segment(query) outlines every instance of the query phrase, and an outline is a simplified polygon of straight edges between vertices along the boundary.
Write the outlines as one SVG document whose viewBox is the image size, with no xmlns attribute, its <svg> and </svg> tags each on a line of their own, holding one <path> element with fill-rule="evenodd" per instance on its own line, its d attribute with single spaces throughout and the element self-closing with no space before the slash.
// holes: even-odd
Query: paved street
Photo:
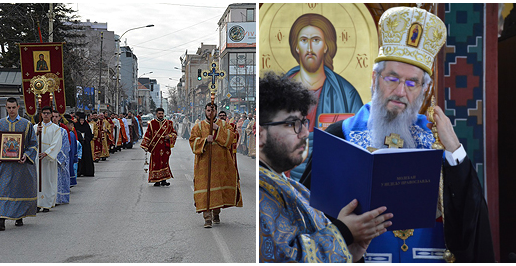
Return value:
<svg viewBox="0 0 516 266">
<path fill-rule="evenodd" d="M 123 150 L 112 155 L 108 160 L 95 164 L 95 177 L 79 177 L 77 186 L 72 188 L 70 204 L 57 206 L 47 213 L 38 213 L 36 217 L 24 219 L 25 226 L 15 228 L 14 221 L 6 220 L 6 231 L 0 232 L 0 263 L 15 262 L 159 262 L 256 262 L 256 161 L 246 156 L 238 155 L 238 159 L 244 207 L 223 209 L 221 213 L 221 224 L 215 225 L 210 229 L 204 229 L 202 214 L 197 214 L 193 205 L 193 166 L 194 156 L 191 151 L 187 140 L 178 139 L 170 160 L 172 172 L 174 176 L 169 187 L 154 187 L 147 182 L 147 175 L 143 170 L 145 152 L 139 148 L 140 141 L 133 149 Z"/>
</svg>

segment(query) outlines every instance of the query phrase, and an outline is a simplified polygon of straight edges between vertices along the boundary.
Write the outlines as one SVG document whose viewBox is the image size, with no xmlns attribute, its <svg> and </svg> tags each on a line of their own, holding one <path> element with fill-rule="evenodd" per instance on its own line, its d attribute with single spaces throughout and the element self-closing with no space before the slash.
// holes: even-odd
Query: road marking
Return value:
<svg viewBox="0 0 516 266">
<path fill-rule="evenodd" d="M 233 260 L 228 246 L 222 235 L 218 232 L 218 230 L 212 228 L 212 232 L 219 248 L 219 249 L 221 252 L 225 263 L 231 263 L 235 262 Z"/>
<path fill-rule="evenodd" d="M 183 174 L 185 175 L 185 177 L 188 181 L 193 183 L 193 179 L 191 175 L 187 173 Z M 195 191 L 194 186 L 192 185 L 190 185 L 190 188 L 193 190 L 191 191 Z"/>
<path fill-rule="evenodd" d="M 187 180 L 192 181 L 193 181 L 193 179 L 191 175 L 187 173 L 184 174 Z"/>
</svg>

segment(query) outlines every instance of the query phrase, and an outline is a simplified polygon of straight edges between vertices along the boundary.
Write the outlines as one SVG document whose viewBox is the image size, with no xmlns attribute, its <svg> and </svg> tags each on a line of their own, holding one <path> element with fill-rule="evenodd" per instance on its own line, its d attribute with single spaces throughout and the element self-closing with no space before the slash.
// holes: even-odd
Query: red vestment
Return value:
<svg viewBox="0 0 516 266">
<path fill-rule="evenodd" d="M 161 122 L 153 118 L 148 124 L 147 130 L 141 144 L 141 148 L 151 153 L 150 157 L 149 174 L 148 183 L 154 183 L 173 178 L 169 165 L 169 158 L 171 153 L 170 149 L 173 148 L 177 137 L 177 134 L 173 127 L 173 122 L 164 118 Z M 167 135 L 171 138 L 168 140 L 164 139 Z"/>
<path fill-rule="evenodd" d="M 122 119 L 118 118 L 117 119 L 119 120 L 120 126 L 119 136 L 118 141 L 116 146 L 118 147 L 123 145 L 124 144 L 128 142 L 126 133 L 125 128 L 125 124 L 124 124 Z"/>
</svg>

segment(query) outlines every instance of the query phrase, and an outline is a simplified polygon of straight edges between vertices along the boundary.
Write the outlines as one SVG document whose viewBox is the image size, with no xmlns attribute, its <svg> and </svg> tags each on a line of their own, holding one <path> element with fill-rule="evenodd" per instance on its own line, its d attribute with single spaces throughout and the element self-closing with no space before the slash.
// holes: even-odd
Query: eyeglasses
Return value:
<svg viewBox="0 0 516 266">
<path fill-rule="evenodd" d="M 387 76 L 385 77 L 381 75 L 380 76 L 386 83 L 389 88 L 393 89 L 397 87 L 402 81 L 402 80 L 396 77 L 392 76 Z M 411 91 L 412 91 L 420 87 L 423 84 L 419 84 L 419 82 L 412 80 L 405 80 L 404 83 L 407 88 Z"/>
<path fill-rule="evenodd" d="M 271 122 L 261 124 L 259 125 L 266 126 L 272 126 L 285 124 L 289 126 L 294 128 L 294 132 L 297 134 L 299 134 L 302 130 L 302 126 L 304 126 L 307 128 L 309 127 L 309 123 L 310 123 L 309 119 L 304 118 L 302 119 L 289 120 L 285 121 Z"/>
<path fill-rule="evenodd" d="M 49 115 L 52 113 L 50 112 L 42 112 L 42 114 Z"/>
</svg>

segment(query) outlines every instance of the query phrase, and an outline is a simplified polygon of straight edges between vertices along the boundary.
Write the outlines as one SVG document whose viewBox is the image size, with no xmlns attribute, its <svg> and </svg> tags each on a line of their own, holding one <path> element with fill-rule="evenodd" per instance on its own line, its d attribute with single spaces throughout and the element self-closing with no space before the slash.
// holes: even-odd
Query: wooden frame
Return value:
<svg viewBox="0 0 516 266">
<path fill-rule="evenodd" d="M 0 132 L 0 161 L 19 161 L 23 157 L 24 151 L 24 132 Z"/>
</svg>

